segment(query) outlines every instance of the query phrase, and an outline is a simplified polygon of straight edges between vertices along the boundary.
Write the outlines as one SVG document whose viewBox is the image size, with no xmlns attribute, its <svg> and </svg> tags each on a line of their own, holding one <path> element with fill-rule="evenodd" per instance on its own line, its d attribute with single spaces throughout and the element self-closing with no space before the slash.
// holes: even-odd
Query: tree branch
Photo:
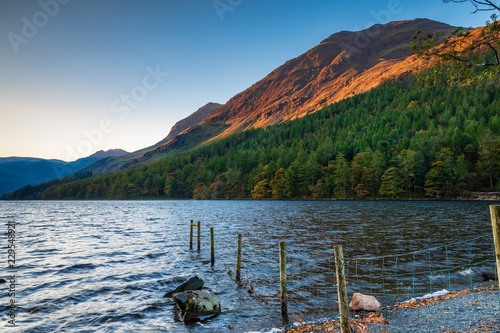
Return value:
<svg viewBox="0 0 500 333">
<path fill-rule="evenodd" d="M 491 11 L 495 10 L 500 11 L 500 6 L 496 4 L 496 2 L 495 1 L 487 0 L 442 0 L 446 3 L 451 2 L 458 3 L 469 2 L 477 9 L 472 13 L 475 13 L 479 11 Z M 480 6 L 483 6 L 487 8 L 480 8 Z"/>
<path fill-rule="evenodd" d="M 496 3 L 492 1 L 488 0 L 483 0 L 485 1 L 475 1 L 477 2 L 484 5 L 485 6 L 489 6 L 493 8 L 489 9 L 490 10 L 496 10 L 500 11 L 500 7 L 496 5 Z M 470 1 L 474 1 L 476 0 L 472 0 Z"/>
<path fill-rule="evenodd" d="M 493 52 L 494 52 L 497 63 L 496 65 L 500 65 L 500 61 L 498 51 L 495 47 L 492 46 L 490 42 L 486 42 L 486 46 L 487 44 Z"/>
<path fill-rule="evenodd" d="M 457 61 L 467 64 L 468 67 L 476 67 L 495 66 L 500 65 L 500 61 L 499 57 L 498 52 L 489 42 L 485 42 L 484 44 L 488 45 L 493 51 L 495 55 L 497 63 L 484 62 L 480 63 L 474 63 L 468 59 L 461 58 L 458 56 L 451 53 L 447 53 L 442 56 L 443 58 L 448 57 L 449 57 Z"/>
</svg>

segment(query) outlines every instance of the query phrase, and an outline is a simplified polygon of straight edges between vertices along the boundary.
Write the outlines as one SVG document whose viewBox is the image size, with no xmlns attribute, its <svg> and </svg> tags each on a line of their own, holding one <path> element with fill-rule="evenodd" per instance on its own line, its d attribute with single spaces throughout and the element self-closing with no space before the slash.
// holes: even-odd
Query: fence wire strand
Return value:
<svg viewBox="0 0 500 333">
<path fill-rule="evenodd" d="M 484 288 L 480 274 L 483 270 L 492 270 L 497 275 L 495 255 L 478 255 L 475 251 L 477 245 L 486 240 L 491 241 L 491 236 L 487 235 L 431 248 L 405 253 L 375 257 L 359 258 L 344 258 L 348 294 L 350 298 L 355 291 L 377 297 L 385 307 L 406 302 L 416 301 L 437 295 L 448 293 L 455 293 L 468 289 L 472 295 L 472 302 L 467 305 L 476 311 L 481 311 L 481 298 L 479 294 Z M 332 317 L 338 319 L 339 300 L 337 294 L 338 285 L 336 281 L 335 258 L 318 261 L 304 260 L 292 252 L 288 254 L 293 264 L 289 271 L 289 310 L 301 316 L 306 316 L 304 320 L 317 319 L 317 314 L 328 314 Z M 497 300 L 496 309 L 500 311 L 500 291 L 497 291 Z M 356 318 L 351 310 L 351 319 Z"/>
</svg>

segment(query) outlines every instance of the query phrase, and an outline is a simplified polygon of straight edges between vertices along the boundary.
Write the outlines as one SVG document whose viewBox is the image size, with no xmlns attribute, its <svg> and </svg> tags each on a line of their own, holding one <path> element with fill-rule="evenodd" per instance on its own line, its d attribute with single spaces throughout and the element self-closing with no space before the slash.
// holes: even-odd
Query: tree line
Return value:
<svg viewBox="0 0 500 333">
<path fill-rule="evenodd" d="M 43 199 L 130 199 L 153 198 L 177 199 L 304 199 L 353 198 L 450 198 L 469 195 L 471 191 L 500 190 L 500 113 L 500 86 L 495 85 L 476 90 L 450 88 L 444 84 L 423 90 L 420 82 L 424 73 L 417 77 L 394 79 L 369 92 L 342 100 L 306 117 L 261 129 L 249 130 L 153 163 L 122 172 L 106 174 L 62 184 L 47 186 L 34 197 L 32 188 L 31 197 Z M 24 194 L 13 193 L 9 199 L 26 199 L 26 189 Z"/>
</svg>

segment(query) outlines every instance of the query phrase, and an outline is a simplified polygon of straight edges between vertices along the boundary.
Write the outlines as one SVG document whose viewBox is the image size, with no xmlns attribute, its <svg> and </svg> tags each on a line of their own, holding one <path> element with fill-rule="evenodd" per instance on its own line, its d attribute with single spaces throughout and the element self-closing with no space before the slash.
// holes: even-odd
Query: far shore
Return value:
<svg viewBox="0 0 500 333">
<path fill-rule="evenodd" d="M 70 198 L 57 200 L 31 199 L 18 200 L 14 199 L 0 199 L 0 201 L 16 201 L 20 202 L 25 201 L 45 201 L 49 202 L 51 201 L 55 202 L 60 201 L 278 201 L 316 201 L 320 202 L 325 201 L 364 201 L 368 202 L 373 201 L 413 201 L 436 202 L 456 201 L 465 202 L 500 202 L 500 192 L 493 192 L 496 194 L 487 196 L 488 195 L 465 197 L 459 197 L 453 198 L 449 197 L 441 198 L 427 198 L 423 197 L 401 198 L 379 198 L 375 197 L 365 198 L 327 198 L 319 199 L 305 198 L 283 199 L 272 199 L 274 198 L 260 199 L 245 198 L 207 199 L 179 198 L 175 199 L 163 198 L 137 198 L 121 199 L 99 198 L 84 199 L 74 198 Z"/>
</svg>

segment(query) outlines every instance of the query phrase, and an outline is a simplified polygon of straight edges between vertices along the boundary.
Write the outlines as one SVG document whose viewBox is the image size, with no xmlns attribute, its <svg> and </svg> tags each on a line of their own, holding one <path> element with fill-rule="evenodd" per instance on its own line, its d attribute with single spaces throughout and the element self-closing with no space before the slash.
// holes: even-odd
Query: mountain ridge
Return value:
<svg viewBox="0 0 500 333">
<path fill-rule="evenodd" d="M 423 61 L 411 53 L 410 49 L 404 49 L 405 45 L 410 43 L 412 37 L 417 30 L 421 30 L 425 33 L 441 32 L 446 33 L 452 31 L 454 27 L 446 24 L 426 19 L 415 19 L 410 21 L 391 22 L 383 25 L 377 24 L 365 30 L 356 32 L 342 31 L 331 35 L 323 40 L 316 46 L 299 56 L 286 62 L 246 90 L 236 95 L 224 105 L 207 116 L 203 121 L 210 123 L 222 122 L 230 125 L 228 129 L 212 140 L 246 129 L 263 127 L 284 121 L 302 117 L 318 110 L 322 107 L 347 97 L 368 91 L 390 77 L 420 70 L 425 66 Z"/>
<path fill-rule="evenodd" d="M 416 30 L 424 25 L 430 33 L 440 29 L 445 33 L 454 27 L 424 19 L 377 25 L 362 32 L 341 32 L 324 39 L 318 46 L 287 62 L 250 87 L 207 115 L 201 122 L 186 129 L 161 146 L 133 153 L 137 158 L 134 170 L 91 177 L 92 172 L 74 174 L 72 179 L 64 179 L 34 188 L 25 188 L 2 198 L 9 199 L 35 198 L 48 199 L 110 199 L 165 198 L 233 199 L 244 198 L 262 199 L 303 198 L 396 198 L 402 195 L 408 198 L 429 196 L 438 198 L 467 195 L 467 191 L 493 189 L 493 181 L 488 185 L 479 150 L 489 132 L 491 142 L 498 141 L 492 133 L 498 132 L 500 121 L 498 117 L 498 86 L 470 92 L 440 84 L 430 90 L 422 89 L 422 82 L 432 77 L 433 71 L 422 71 L 437 63 L 435 58 L 429 61 L 410 54 L 403 46 L 410 42 Z M 369 34 L 376 37 L 376 43 L 358 42 Z M 338 100 L 316 112 L 315 108 L 328 103 L 329 98 Z M 443 70 L 444 82 L 452 77 L 452 73 Z M 412 164 L 413 172 L 403 171 L 409 160 Z M 298 93 L 295 108 L 287 108 Z M 149 161 L 158 163 L 144 165 Z"/>
<path fill-rule="evenodd" d="M 96 161 L 82 169 L 83 172 L 90 172 L 95 175 L 111 172 L 115 172 L 150 163 L 156 160 L 159 155 L 164 152 L 173 149 L 185 149 L 201 143 L 207 139 L 207 134 L 212 136 L 221 132 L 217 130 L 225 126 L 213 126 L 207 125 L 196 128 L 196 134 L 202 133 L 200 137 L 194 140 L 183 140 L 186 138 L 183 134 L 185 131 L 198 125 L 202 119 L 222 105 L 211 101 L 187 117 L 177 122 L 171 129 L 168 135 L 163 139 L 153 145 L 125 155 Z"/>
</svg>

